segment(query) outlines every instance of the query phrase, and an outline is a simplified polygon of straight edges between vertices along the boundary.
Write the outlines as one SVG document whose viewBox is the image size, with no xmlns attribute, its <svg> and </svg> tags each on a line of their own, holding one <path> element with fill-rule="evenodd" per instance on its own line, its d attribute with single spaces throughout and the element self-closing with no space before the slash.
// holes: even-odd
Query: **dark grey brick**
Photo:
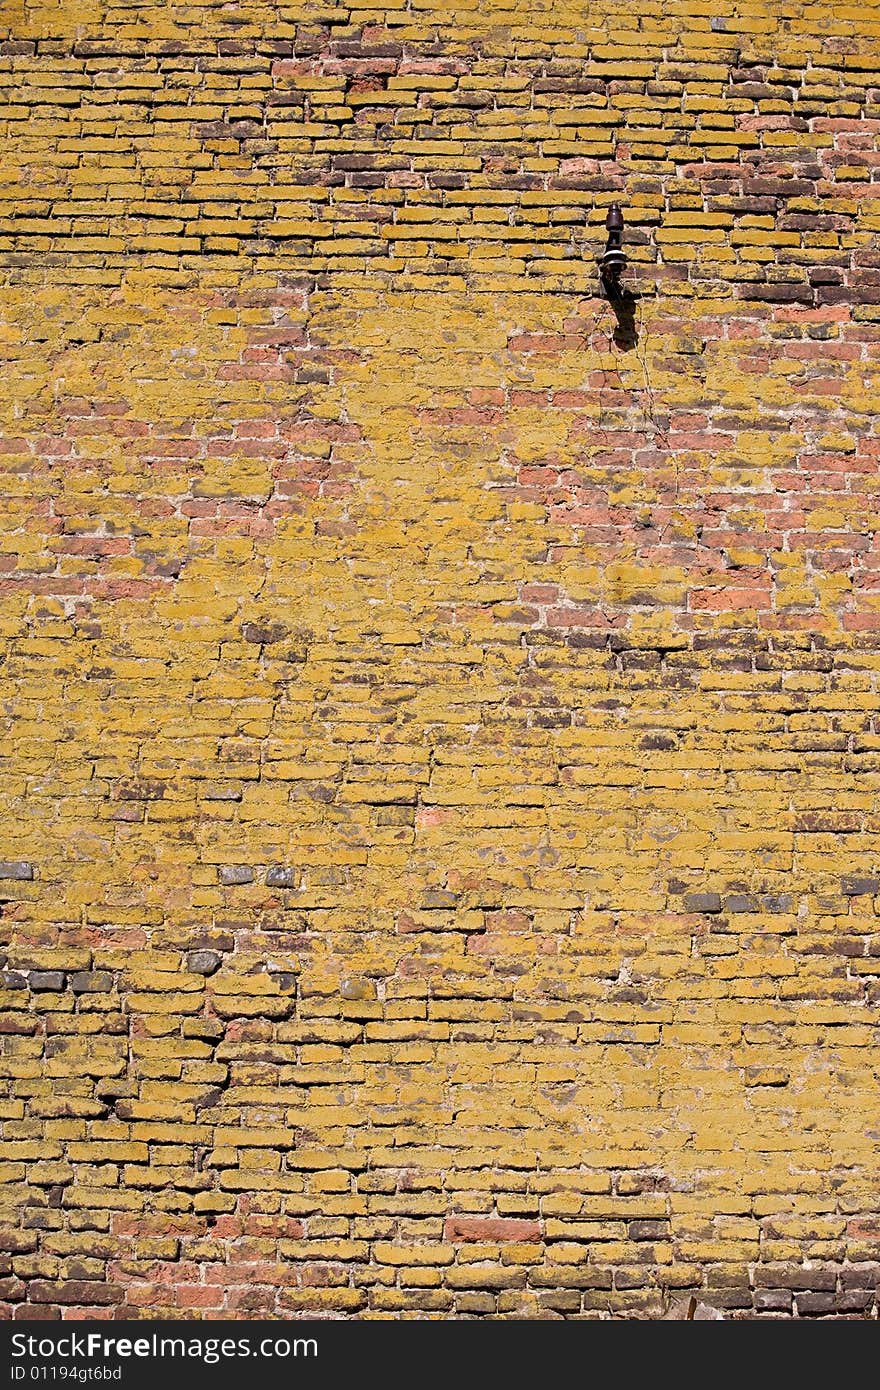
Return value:
<svg viewBox="0 0 880 1390">
<path fill-rule="evenodd" d="M 754 1282 L 757 1287 L 783 1288 L 804 1291 L 831 1291 L 836 1288 L 837 1278 L 837 1271 L 833 1269 L 808 1268 L 800 1265 L 783 1266 L 779 1265 L 758 1266 L 755 1271 Z"/>
<path fill-rule="evenodd" d="M 114 982 L 112 974 L 108 972 L 100 972 L 85 971 L 74 973 L 71 977 L 70 983 L 74 993 L 98 993 L 110 991 Z"/>
<path fill-rule="evenodd" d="M 266 885 L 270 887 L 283 888 L 295 887 L 295 871 L 292 867 L 274 866 L 268 869 L 266 876 Z"/>
<path fill-rule="evenodd" d="M 766 894 L 761 899 L 761 906 L 763 910 L 769 913 L 787 913 L 791 911 L 793 906 L 793 900 L 791 894 Z"/>
<path fill-rule="evenodd" d="M 260 645 L 270 645 L 282 640 L 287 634 L 288 629 L 281 623 L 271 623 L 244 622 L 241 630 L 243 639 L 248 642 Z"/>
<path fill-rule="evenodd" d="M 630 1222 L 628 1228 L 629 1238 L 634 1241 L 653 1240 L 667 1240 L 669 1232 L 669 1222 L 664 1219 L 637 1219 Z"/>
<path fill-rule="evenodd" d="M 876 1292 L 870 1290 L 856 1289 L 840 1293 L 836 1298 L 836 1308 L 840 1311 L 861 1311 L 872 1306 L 877 1298 Z"/>
<path fill-rule="evenodd" d="M 278 985 L 282 991 L 289 992 L 295 989 L 297 977 L 295 973 L 288 971 L 271 971 L 271 977 Z"/>
<path fill-rule="evenodd" d="M 187 966 L 190 972 L 206 975 L 212 975 L 219 967 L 223 957 L 217 952 L 208 949 L 190 952 L 187 957 Z"/>
<path fill-rule="evenodd" d="M 250 866 L 242 865 L 226 865 L 219 868 L 219 877 L 220 883 L 227 886 L 248 884 L 254 881 L 254 871 Z"/>
<path fill-rule="evenodd" d="M 37 991 L 48 991 L 57 992 L 64 989 L 65 977 L 62 972 L 54 972 L 34 971 L 29 974 L 29 983 L 32 990 Z"/>
<path fill-rule="evenodd" d="M 781 1311 L 790 1312 L 792 1305 L 792 1291 L 784 1289 L 760 1289 L 755 1291 L 754 1300 L 754 1307 L 759 1310 L 766 1311 Z"/>
<path fill-rule="evenodd" d="M 423 895 L 421 905 L 422 909 L 440 909 L 456 907 L 459 901 L 459 894 L 446 890 L 427 890 Z"/>
<path fill-rule="evenodd" d="M 32 880 L 34 876 L 32 864 L 24 861 L 0 861 L 0 879 L 15 880 Z"/>
<path fill-rule="evenodd" d="M 699 913 L 716 913 L 721 911 L 721 898 L 719 894 L 711 892 L 699 892 L 686 895 L 684 899 L 685 911 Z"/>
<path fill-rule="evenodd" d="M 873 895 L 880 892 L 880 879 L 874 877 L 844 876 L 841 880 L 841 892 L 847 896 Z"/>
<path fill-rule="evenodd" d="M 841 1270 L 841 1284 L 844 1289 L 869 1290 L 880 1292 L 880 1264 L 872 1261 L 848 1266 Z"/>
<path fill-rule="evenodd" d="M 740 894 L 728 896 L 725 900 L 725 909 L 731 913 L 746 913 L 756 912 L 759 907 L 758 900 L 756 896 L 749 894 L 744 895 Z"/>
<path fill-rule="evenodd" d="M 796 1294 L 795 1301 L 796 1307 L 799 1315 L 812 1314 L 821 1314 L 837 1311 L 837 1299 L 835 1294 L 830 1292 L 805 1292 Z"/>
</svg>

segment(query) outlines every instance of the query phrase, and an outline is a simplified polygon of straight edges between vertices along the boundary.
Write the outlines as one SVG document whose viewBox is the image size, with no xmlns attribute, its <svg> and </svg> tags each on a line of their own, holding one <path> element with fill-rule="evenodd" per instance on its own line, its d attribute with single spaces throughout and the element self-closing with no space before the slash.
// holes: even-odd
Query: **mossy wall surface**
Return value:
<svg viewBox="0 0 880 1390">
<path fill-rule="evenodd" d="M 709 0 L 555 3 L 21 5 L 0 7 L 0 239 L 5 367 L 0 388 L 0 903 L 4 967 L 0 1096 L 4 1316 L 656 1316 L 683 1290 L 740 1316 L 858 1315 L 873 1305 L 880 1276 L 878 1117 L 880 677 L 880 6 Z M 600 295 L 596 265 L 612 200 L 627 216 L 627 298 L 616 308 Z"/>
</svg>

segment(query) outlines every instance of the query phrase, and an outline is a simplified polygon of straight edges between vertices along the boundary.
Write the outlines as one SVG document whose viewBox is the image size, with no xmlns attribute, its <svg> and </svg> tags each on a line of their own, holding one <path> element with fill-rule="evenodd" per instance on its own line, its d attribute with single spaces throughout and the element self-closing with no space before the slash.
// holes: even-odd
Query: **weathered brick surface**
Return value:
<svg viewBox="0 0 880 1390">
<path fill-rule="evenodd" d="M 732 1317 L 866 1316 L 880 1288 L 876 1098 L 880 956 L 877 794 L 880 771 L 880 436 L 876 421 L 880 327 L 880 7 L 717 0 L 585 5 L 202 6 L 14 4 L 0 18 L 0 248 L 7 365 L 0 394 L 0 923 L 2 927 L 0 1239 L 5 1316 L 655 1316 L 690 1295 Z M 630 300 L 618 316 L 598 294 L 595 259 L 611 199 L 627 208 Z"/>
</svg>

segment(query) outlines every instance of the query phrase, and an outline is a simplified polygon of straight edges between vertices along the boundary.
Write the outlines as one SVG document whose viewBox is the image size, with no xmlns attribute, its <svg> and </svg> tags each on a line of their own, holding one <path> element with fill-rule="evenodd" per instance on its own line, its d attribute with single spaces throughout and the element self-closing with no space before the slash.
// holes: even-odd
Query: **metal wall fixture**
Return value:
<svg viewBox="0 0 880 1390">
<path fill-rule="evenodd" d="M 621 276 L 628 260 L 622 248 L 624 219 L 620 206 L 614 202 L 609 209 L 606 221 L 608 236 L 606 247 L 600 261 L 600 279 L 603 292 L 609 300 L 620 299 L 623 292 L 620 285 Z"/>
</svg>

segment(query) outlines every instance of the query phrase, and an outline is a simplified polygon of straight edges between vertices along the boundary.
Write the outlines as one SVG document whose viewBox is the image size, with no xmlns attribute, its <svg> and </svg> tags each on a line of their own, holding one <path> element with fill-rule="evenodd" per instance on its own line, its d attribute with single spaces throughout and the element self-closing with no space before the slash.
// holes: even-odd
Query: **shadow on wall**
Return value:
<svg viewBox="0 0 880 1390">
<path fill-rule="evenodd" d="M 618 348 L 625 351 L 633 349 L 637 343 L 637 333 L 635 317 L 639 296 L 631 291 L 623 290 L 609 300 L 615 315 L 616 323 L 613 333 L 613 341 Z"/>
</svg>

